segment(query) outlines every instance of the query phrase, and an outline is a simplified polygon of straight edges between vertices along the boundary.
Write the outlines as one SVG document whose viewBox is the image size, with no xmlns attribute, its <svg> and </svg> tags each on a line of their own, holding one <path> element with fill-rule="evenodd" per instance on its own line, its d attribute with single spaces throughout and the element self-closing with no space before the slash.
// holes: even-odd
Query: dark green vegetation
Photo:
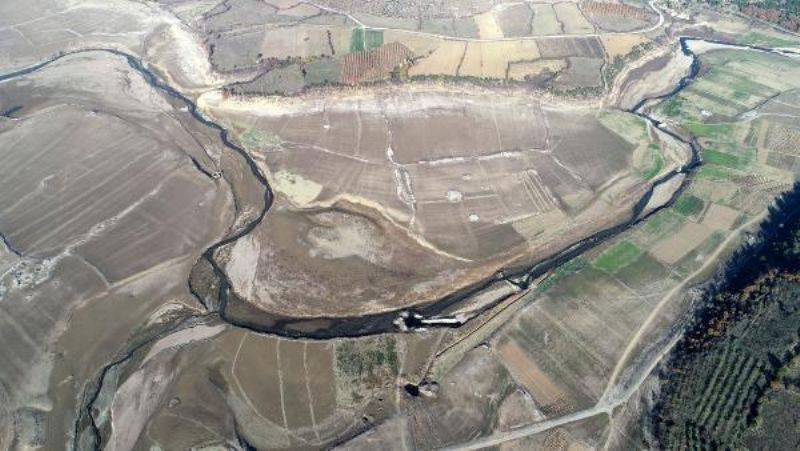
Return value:
<svg viewBox="0 0 800 451">
<path fill-rule="evenodd" d="M 664 112 L 667 116 L 671 117 L 675 117 L 679 115 L 681 111 L 681 99 L 678 97 L 674 97 L 669 100 L 665 102 L 663 108 L 664 108 Z"/>
<path fill-rule="evenodd" d="M 702 212 L 704 205 L 703 201 L 699 198 L 690 194 L 683 194 L 676 202 L 674 207 L 677 212 L 684 216 L 695 216 Z"/>
<path fill-rule="evenodd" d="M 349 377 L 357 379 L 366 377 L 383 368 L 387 368 L 391 370 L 392 374 L 396 374 L 398 369 L 398 362 L 394 340 L 390 337 L 385 337 L 367 345 L 349 341 L 343 342 L 337 347 L 336 354 L 337 365 L 343 374 Z"/>
<path fill-rule="evenodd" d="M 772 384 L 761 401 L 759 413 L 754 426 L 746 431 L 743 441 L 746 447 L 752 449 L 800 449 L 800 379 L 797 374 L 800 367 L 797 357 L 790 364 L 780 369 L 778 379 Z"/>
<path fill-rule="evenodd" d="M 715 289 L 709 290 L 685 336 L 677 345 L 662 375 L 662 390 L 650 420 L 657 448 L 706 449 L 752 447 L 766 449 L 795 449 L 800 437 L 796 420 L 800 413 L 800 378 L 797 373 L 800 351 L 800 198 L 800 185 L 796 185 L 794 191 L 781 199 L 762 228 L 758 243 L 740 250 L 733 258 L 725 275 Z"/>
<path fill-rule="evenodd" d="M 379 30 L 366 29 L 362 28 L 357 28 L 352 31 L 352 36 L 350 44 L 350 52 L 353 53 L 368 50 L 373 50 L 383 45 L 383 32 Z"/>
</svg>

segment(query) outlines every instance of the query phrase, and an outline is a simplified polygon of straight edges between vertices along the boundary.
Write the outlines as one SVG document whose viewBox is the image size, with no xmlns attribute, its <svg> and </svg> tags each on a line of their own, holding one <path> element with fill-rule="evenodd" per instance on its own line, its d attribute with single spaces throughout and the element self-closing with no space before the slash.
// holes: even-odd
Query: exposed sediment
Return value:
<svg viewBox="0 0 800 451">
<path fill-rule="evenodd" d="M 254 216 L 221 240 L 206 249 L 193 271 L 189 286 L 194 295 L 207 307 L 210 316 L 218 315 L 225 322 L 257 332 L 307 338 L 328 338 L 365 335 L 397 331 L 395 321 L 402 312 L 398 311 L 348 318 L 296 318 L 266 315 L 258 311 L 259 321 L 241 321 L 246 315 L 229 316 L 230 309 L 248 308 L 246 304 L 233 295 L 229 277 L 214 259 L 217 250 L 246 236 L 261 222 L 272 204 L 273 196 L 269 183 L 253 160 L 243 148 L 230 140 L 227 129 L 203 116 L 193 102 L 165 83 L 145 67 L 141 60 L 131 55 L 111 49 L 88 49 L 66 54 L 27 69 L 0 77 L 0 80 L 7 80 L 36 71 L 66 56 L 78 53 L 100 51 L 123 57 L 150 85 L 167 95 L 185 104 L 193 117 L 204 125 L 217 131 L 223 144 L 246 161 L 252 177 L 262 189 L 263 205 Z M 554 256 L 530 268 L 511 268 L 497 273 L 494 277 L 432 303 L 416 308 L 413 312 L 425 318 L 443 315 L 448 310 L 500 280 L 512 282 L 522 289 L 528 288 L 533 280 L 602 242 L 622 232 L 660 209 L 669 207 L 682 190 L 690 183 L 692 173 L 701 163 L 699 145 L 663 128 L 659 122 L 640 110 L 650 98 L 646 99 L 630 111 L 641 116 L 666 133 L 690 147 L 693 153 L 692 163 L 655 181 L 650 189 L 637 203 L 629 220 L 615 227 L 599 232 L 576 243 Z M 126 353 L 103 368 L 94 394 L 86 399 L 83 418 L 91 423 L 96 437 L 101 437 L 92 413 L 93 406 L 102 388 L 102 383 L 109 370 L 122 364 L 139 350 L 158 339 L 169 335 L 187 325 L 184 321 L 135 346 Z M 647 209 L 655 189 L 679 176 L 685 177 L 671 199 L 655 208 Z M 686 45 L 687 38 L 681 38 L 681 48 L 695 59 L 691 73 L 682 79 L 675 90 L 658 98 L 666 98 L 677 93 L 692 81 L 698 70 L 696 57 Z M 196 167 L 207 177 L 216 178 L 218 173 L 205 168 L 199 161 L 192 159 Z M 490 309 L 503 299 L 484 306 L 481 311 Z M 12 252 L 19 255 L 3 236 L 3 241 Z M 461 323 L 441 323 L 447 327 L 458 327 Z M 197 318 L 188 317 L 185 321 L 193 321 Z M 94 443 L 99 447 L 101 443 L 99 438 Z M 770 51 L 768 49 L 752 48 L 756 50 Z M 76 441 L 79 436 L 76 425 Z"/>
<path fill-rule="evenodd" d="M 402 310 L 352 317 L 331 317 L 299 318 L 267 314 L 262 311 L 255 311 L 232 292 L 230 279 L 215 257 L 217 251 L 247 235 L 260 224 L 272 204 L 274 197 L 270 184 L 246 150 L 231 140 L 227 129 L 203 115 L 197 108 L 196 104 L 163 81 L 134 56 L 114 49 L 87 49 L 62 55 L 48 61 L 14 73 L 0 76 L 0 80 L 18 77 L 38 70 L 70 54 L 96 51 L 107 52 L 124 58 L 150 85 L 172 98 L 182 102 L 197 121 L 217 132 L 222 143 L 245 161 L 253 178 L 261 188 L 263 203 L 254 216 L 232 232 L 205 250 L 192 272 L 189 282 L 190 290 L 210 312 L 217 312 L 224 321 L 253 331 L 299 338 L 328 338 L 365 335 L 397 331 L 395 322 Z M 446 315 L 448 310 L 499 281 L 508 281 L 523 289 L 528 288 L 532 281 L 589 249 L 627 229 L 660 209 L 669 207 L 676 197 L 691 181 L 690 175 L 700 164 L 700 150 L 697 144 L 666 129 L 660 123 L 641 110 L 648 102 L 674 96 L 695 78 L 700 66 L 686 42 L 692 38 L 680 38 L 682 52 L 695 58 L 688 75 L 682 78 L 674 90 L 656 98 L 644 99 L 629 111 L 650 122 L 661 131 L 691 148 L 692 158 L 689 164 L 654 181 L 649 189 L 636 204 L 629 219 L 618 225 L 598 232 L 575 243 L 531 267 L 507 268 L 496 273 L 492 277 L 436 301 L 413 308 L 411 312 L 426 318 Z M 681 174 L 688 175 L 669 201 L 655 208 L 646 209 L 655 189 Z M 217 172 L 204 168 L 197 160 L 192 161 L 204 175 L 213 178 L 219 176 Z M 480 311 L 489 309 L 506 298 L 501 298 L 495 302 L 484 305 Z M 245 320 L 250 311 L 258 318 Z M 232 309 L 239 314 L 229 315 Z"/>
</svg>

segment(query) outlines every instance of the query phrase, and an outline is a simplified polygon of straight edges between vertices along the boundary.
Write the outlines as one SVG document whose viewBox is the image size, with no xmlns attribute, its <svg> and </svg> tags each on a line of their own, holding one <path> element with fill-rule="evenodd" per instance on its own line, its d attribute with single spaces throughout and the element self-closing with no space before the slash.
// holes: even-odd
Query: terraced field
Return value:
<svg viewBox="0 0 800 451">
<path fill-rule="evenodd" d="M 577 2 L 476 5 L 469 13 L 454 6 L 446 13 L 426 14 L 426 7 L 401 18 L 386 13 L 397 5 L 318 4 L 307 2 L 281 5 L 257 4 L 250 0 L 242 0 L 218 6 L 197 6 L 186 20 L 191 27 L 203 35 L 212 66 L 217 71 L 244 81 L 231 87 L 231 93 L 249 95 L 292 94 L 321 85 L 387 81 L 392 73 L 407 73 L 412 77 L 452 77 L 492 81 L 527 80 L 508 76 L 510 65 L 517 63 L 545 62 L 552 58 L 577 58 L 591 56 L 600 59 L 590 64 L 580 61 L 571 61 L 558 89 L 578 87 L 585 79 L 598 80 L 605 55 L 602 44 L 596 43 L 590 55 L 571 36 L 614 39 L 607 52 L 611 57 L 628 54 L 620 40 L 650 41 L 645 32 L 640 35 L 619 35 L 613 26 L 608 31 L 588 21 Z M 645 30 L 655 16 L 654 10 L 619 4 L 615 8 L 593 7 L 589 4 L 589 10 L 601 12 L 604 18 L 636 19 L 626 31 Z M 381 46 L 395 42 L 411 53 L 390 51 L 400 57 L 372 57 L 380 60 L 375 67 L 363 68 L 364 60 Z M 194 0 L 170 2 L 170 8 L 177 13 L 187 10 Z M 549 79 L 543 79 L 531 84 L 528 78 L 528 83 L 539 89 L 550 89 Z M 546 45 L 549 51 L 538 52 L 537 46 Z M 587 73 L 573 82 L 576 73 Z M 591 81 L 591 86 L 597 87 L 599 82 Z M 358 76 L 363 72 L 369 72 L 369 76 Z M 534 40 L 539 35 L 545 42 Z M 255 9 L 258 14 L 246 14 Z"/>
<path fill-rule="evenodd" d="M 706 6 L 632 0 L 534 2 L 351 0 L 165 0 L 156 2 L 39 0 L 0 5 L 0 243 L 0 449 L 617 449 L 758 445 L 791 448 L 792 438 L 772 431 L 790 428 L 795 417 L 779 413 L 800 400 L 800 360 L 797 356 L 796 258 L 786 258 L 747 287 L 710 294 L 705 284 L 742 243 L 757 243 L 757 230 L 800 174 L 800 71 L 792 35 Z M 726 46 L 722 42 L 787 47 L 782 50 Z M 647 417 L 645 399 L 659 400 L 658 415 Z M 784 253 L 798 247 L 774 239 Z M 644 417 L 652 419 L 652 432 L 641 428 Z"/>
<path fill-rule="evenodd" d="M 702 88 L 721 83 L 728 87 L 734 78 L 719 79 L 713 65 L 732 61 L 737 51 L 716 50 L 700 55 L 700 61 L 710 69 L 675 97 L 688 100 L 662 100 L 653 109 L 677 133 L 695 134 L 703 146 L 704 163 L 673 207 L 660 211 L 616 240 L 554 272 L 539 285 L 539 295 L 534 297 L 492 336 L 491 346 L 520 384 L 530 386 L 527 378 L 536 373 L 539 386 L 529 390 L 538 413 L 553 421 L 542 420 L 516 430 L 468 442 L 467 450 L 507 442 L 523 437 L 542 438 L 562 424 L 584 418 L 603 418 L 607 413 L 618 423 L 639 427 L 623 414 L 612 415 L 610 411 L 637 387 L 637 378 L 653 364 L 675 336 L 673 326 L 689 306 L 693 295 L 680 290 L 712 273 L 720 256 L 730 255 L 741 238 L 740 233 L 761 221 L 775 194 L 791 188 L 795 177 L 785 165 L 782 169 L 750 159 L 742 160 L 742 149 L 766 140 L 764 124 L 753 124 L 751 118 L 777 98 L 788 95 L 796 88 L 790 84 L 780 86 L 783 91 L 750 100 L 756 111 L 740 110 L 734 121 L 719 113 L 727 107 L 708 104 L 705 114 L 681 107 L 692 102 L 694 82 Z M 747 413 L 777 371 L 762 352 L 738 345 L 718 353 L 700 353 L 689 373 L 699 377 L 686 382 L 666 405 L 681 412 L 681 421 L 663 420 L 671 438 L 696 441 L 662 442 L 668 448 L 670 443 L 691 443 L 714 446 L 709 440 L 739 440 L 752 420 Z M 798 66 L 788 58 L 775 55 L 748 57 L 770 60 L 762 67 L 775 67 L 777 71 Z M 625 429 L 606 429 L 599 433 L 607 443 L 626 443 Z M 521 374 L 519 361 L 531 361 L 533 366 Z M 629 126 L 626 136 L 636 141 L 637 127 Z M 736 164 L 714 152 L 737 155 Z M 506 351 L 510 347 L 522 349 L 520 357 Z M 665 113 L 678 104 L 677 113 Z M 538 387 L 554 387 L 543 393 Z"/>
</svg>

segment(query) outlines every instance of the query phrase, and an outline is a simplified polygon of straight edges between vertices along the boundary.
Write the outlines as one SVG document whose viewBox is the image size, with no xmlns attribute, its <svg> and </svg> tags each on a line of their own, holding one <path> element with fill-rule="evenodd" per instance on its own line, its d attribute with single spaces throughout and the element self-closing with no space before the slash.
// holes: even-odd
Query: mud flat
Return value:
<svg viewBox="0 0 800 451">
<path fill-rule="evenodd" d="M 473 372 L 491 371 L 499 360 L 520 389 L 530 396 L 525 410 L 529 423 L 507 432 L 498 427 L 484 439 L 464 433 L 453 449 L 479 449 L 483 447 L 582 442 L 596 447 L 627 440 L 634 447 L 638 436 L 625 437 L 621 431 L 637 414 L 640 393 L 650 393 L 643 383 L 675 343 L 698 290 L 692 288 L 708 279 L 739 245 L 748 241 L 774 200 L 793 185 L 796 176 L 791 165 L 779 165 L 766 144 L 774 131 L 785 134 L 783 119 L 758 112 L 792 112 L 797 99 L 786 95 L 797 89 L 792 80 L 772 78 L 774 74 L 794 73 L 798 66 L 792 59 L 770 52 L 728 48 L 703 53 L 666 95 L 648 102 L 640 102 L 653 129 L 660 129 L 674 139 L 691 143 L 697 158 L 682 173 L 664 180 L 641 207 L 663 205 L 648 217 L 593 248 L 572 255 L 573 259 L 554 266 L 554 270 L 518 301 L 523 304 L 503 326 L 486 323 L 489 330 L 453 330 L 442 338 L 443 345 L 466 343 L 490 350 L 496 360 L 473 361 Z M 684 417 L 696 412 L 713 420 L 713 427 L 727 434 L 736 420 L 725 400 L 744 400 L 753 393 L 700 395 L 707 384 L 690 383 L 681 386 L 686 400 L 704 400 L 702 405 L 682 410 Z M 760 79 L 770 89 L 753 84 L 739 95 L 745 101 L 735 105 L 723 97 L 696 107 L 697 93 L 741 89 L 732 74 L 752 73 L 755 67 L 770 68 Z M 732 383 L 741 386 L 762 373 L 760 362 L 741 356 L 728 360 Z M 430 374 L 441 380 L 456 371 L 458 358 L 444 352 L 442 360 L 434 360 Z M 440 412 L 430 417 L 435 427 L 449 428 L 455 421 Z M 425 399 L 415 407 L 433 412 L 439 407 Z M 748 146 L 758 146 L 766 160 L 749 156 Z M 709 440 L 706 432 L 687 436 L 696 443 Z M 503 409 L 487 411 L 483 421 L 491 422 Z M 670 438 L 682 437 L 686 429 L 678 427 L 671 432 Z M 657 192 L 661 185 L 673 194 L 665 205 L 666 196 Z M 399 438 L 416 427 L 412 424 L 392 437 Z M 716 361 L 704 367 L 710 372 L 716 368 Z M 796 363 L 787 370 L 796 375 Z M 685 402 L 671 404 L 683 409 Z M 687 45 L 683 50 L 693 56 Z"/>
<path fill-rule="evenodd" d="M 0 141 L 6 151 L 0 205 L 0 229 L 16 256 L 2 275 L 2 322 L 9 327 L 2 327 L 4 367 L 0 375 L 3 387 L 14 387 L 3 395 L 5 408 L 17 421 L 0 442 L 14 436 L 20 445 L 65 447 L 79 436 L 77 402 L 90 388 L 97 371 L 126 347 L 131 336 L 155 334 L 175 318 L 199 307 L 186 289 L 185 278 L 202 248 L 220 236 L 230 220 L 231 198 L 223 185 L 208 175 L 220 145 L 144 81 L 123 57 L 104 52 L 90 52 L 64 57 L 48 65 L 0 81 L 0 98 L 19 106 L 12 119 L 4 121 Z"/>
<path fill-rule="evenodd" d="M 317 81 L 338 68 L 327 64 L 335 55 L 352 62 L 388 42 L 398 49 L 403 36 L 416 53 L 433 55 L 442 42 L 456 43 L 440 66 L 456 75 L 460 64 L 472 75 L 501 77 L 510 60 L 484 58 L 483 48 L 434 34 L 505 36 L 506 28 L 487 1 L 467 2 L 440 17 L 430 11 L 394 11 L 433 34 L 351 28 L 358 18 L 381 25 L 392 21 L 373 10 L 391 3 L 309 5 L 285 0 L 212 2 L 175 0 L 163 5 L 87 2 L 74 5 L 38 1 L 0 16 L 0 48 L 15 48 L 0 65 L 30 69 L 0 78 L 0 145 L 7 150 L 0 194 L 0 358 L 0 447 L 181 449 L 218 446 L 233 448 L 440 447 L 484 437 L 533 431 L 511 446 L 603 446 L 603 436 L 619 420 L 615 410 L 666 348 L 664 337 L 684 310 L 684 289 L 709 274 L 793 175 L 795 124 L 779 115 L 795 114 L 792 78 L 759 72 L 761 82 L 742 89 L 734 75 L 758 68 L 796 70 L 779 61 L 747 58 L 726 48 L 702 53 L 712 71 L 674 71 L 653 91 L 622 85 L 624 105 L 652 96 L 645 109 L 598 109 L 595 102 L 546 102 L 541 99 L 469 84 L 468 94 L 440 82 L 306 93 L 298 98 L 227 98 L 204 90 L 225 82 L 211 67 L 230 69 L 228 82 L 291 62 L 295 75 L 315 63 Z M 606 53 L 623 54 L 634 38 L 608 51 L 602 38 L 553 36 L 484 46 L 519 47 L 514 58 L 581 63 L 593 70 L 573 73 L 573 85 L 591 85 Z M 563 2 L 556 8 L 539 3 L 531 28 L 589 32 L 579 7 Z M 683 38 L 675 60 L 693 55 Z M 632 77 L 660 70 L 669 57 Z M 65 52 L 94 44 L 103 51 Z M 672 240 L 691 231 L 693 240 Z"/>
<path fill-rule="evenodd" d="M 142 3 L 123 0 L 97 1 L 91 0 L 73 4 L 57 0 L 33 0 L 26 3 L 25 8 L 10 2 L 0 5 L 0 72 L 7 73 L 71 52 L 96 48 L 112 49 L 145 58 L 165 78 L 173 85 L 189 92 L 217 86 L 222 79 L 213 73 L 202 39 L 168 11 L 150 7 Z"/>
<path fill-rule="evenodd" d="M 413 107 L 409 111 L 407 94 L 376 93 L 329 102 L 321 98 L 251 102 L 207 96 L 199 101 L 208 114 L 231 129 L 272 181 L 277 197 L 269 213 L 247 238 L 239 240 L 221 253 L 237 297 L 256 311 L 244 310 L 253 319 L 259 310 L 285 317 L 330 318 L 381 313 L 428 304 L 492 276 L 503 268 L 531 265 L 600 230 L 630 219 L 634 207 L 652 183 L 633 172 L 633 145 L 623 137 L 627 130 L 611 130 L 592 117 L 590 110 L 563 110 L 537 102 L 478 96 L 459 98 L 444 92 L 411 94 Z M 687 162 L 688 152 L 664 152 L 665 168 L 676 169 Z M 344 265 L 351 268 L 346 286 L 336 275 Z M 645 123 L 631 114 L 633 131 L 646 128 Z M 335 293 L 350 293 L 335 304 L 326 301 Z M 569 120 L 567 115 L 582 114 L 583 121 Z M 656 132 L 648 140 L 668 140 Z"/>
<path fill-rule="evenodd" d="M 623 108 L 632 108 L 644 98 L 656 97 L 671 91 L 681 78 L 688 74 L 693 60 L 691 56 L 687 55 L 679 48 L 674 49 L 650 60 L 635 69 L 629 70 L 618 89 L 621 94 L 616 103 Z"/>
</svg>

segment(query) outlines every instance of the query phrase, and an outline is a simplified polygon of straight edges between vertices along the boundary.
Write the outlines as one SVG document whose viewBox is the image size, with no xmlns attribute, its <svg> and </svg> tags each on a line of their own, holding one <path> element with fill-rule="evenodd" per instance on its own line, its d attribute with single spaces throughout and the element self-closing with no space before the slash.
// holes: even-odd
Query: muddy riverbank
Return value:
<svg viewBox="0 0 800 451">
<path fill-rule="evenodd" d="M 479 293 L 498 283 L 508 282 L 525 291 L 533 281 L 605 241 L 625 231 L 663 208 L 668 208 L 691 182 L 693 173 L 701 164 L 701 150 L 697 143 L 663 127 L 661 123 L 647 114 L 646 106 L 654 102 L 666 100 L 677 94 L 692 82 L 699 72 L 700 62 L 689 46 L 691 42 L 705 40 L 681 36 L 678 41 L 684 54 L 693 58 L 689 73 L 680 80 L 673 90 L 660 96 L 643 99 L 627 112 L 638 115 L 666 134 L 688 146 L 692 154 L 690 162 L 681 168 L 658 179 L 636 204 L 629 219 L 621 224 L 596 233 L 529 267 L 508 268 L 483 281 L 438 300 L 407 310 L 398 310 L 354 317 L 324 317 L 312 318 L 277 315 L 258 310 L 236 296 L 227 275 L 216 260 L 217 251 L 247 235 L 261 223 L 272 204 L 274 197 L 270 184 L 248 152 L 232 140 L 226 128 L 204 116 L 193 101 L 170 86 L 135 56 L 113 49 L 88 49 L 62 54 L 46 62 L 0 77 L 0 81 L 20 77 L 38 70 L 62 58 L 79 53 L 104 52 L 121 57 L 154 88 L 183 105 L 195 120 L 217 133 L 220 141 L 228 151 L 234 152 L 247 164 L 249 175 L 262 191 L 262 202 L 256 214 L 235 230 L 204 250 L 190 276 L 188 283 L 190 290 L 211 314 L 218 314 L 225 322 L 254 331 L 291 337 L 319 339 L 360 336 L 398 331 L 398 325 L 402 323 L 401 329 L 413 329 L 421 326 L 420 318 L 448 318 L 448 313 Z M 679 176 L 685 176 L 680 186 L 665 204 L 646 210 L 654 191 L 660 186 Z M 785 52 L 760 47 L 735 45 L 716 41 L 708 41 L 713 44 L 759 51 L 781 53 Z M 507 295 L 479 307 L 471 317 L 493 308 L 511 295 Z M 192 159 L 196 167 L 206 176 L 214 178 L 219 177 L 219 173 L 204 167 L 198 160 Z M 458 327 L 469 318 L 442 322 L 441 327 Z"/>
</svg>

